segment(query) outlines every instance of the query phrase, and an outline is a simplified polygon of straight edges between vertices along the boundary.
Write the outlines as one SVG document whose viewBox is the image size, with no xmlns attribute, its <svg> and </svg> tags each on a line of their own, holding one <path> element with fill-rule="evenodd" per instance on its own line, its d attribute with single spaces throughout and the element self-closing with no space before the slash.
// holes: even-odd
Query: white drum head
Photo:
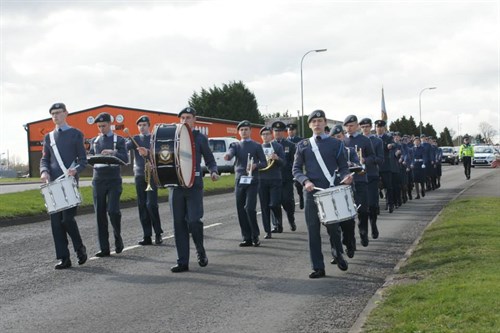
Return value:
<svg viewBox="0 0 500 333">
<path fill-rule="evenodd" d="M 192 132 L 188 125 L 184 124 L 178 124 L 176 132 L 176 150 L 177 169 L 179 180 L 182 184 L 182 186 L 188 188 L 192 187 L 194 182 L 195 172 L 195 154 L 194 141 L 193 137 Z"/>
</svg>

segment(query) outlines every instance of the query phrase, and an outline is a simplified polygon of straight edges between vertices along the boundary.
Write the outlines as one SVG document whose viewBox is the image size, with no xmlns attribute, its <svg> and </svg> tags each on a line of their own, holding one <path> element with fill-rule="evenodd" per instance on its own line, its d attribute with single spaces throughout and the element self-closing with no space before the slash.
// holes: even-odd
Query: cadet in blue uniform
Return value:
<svg viewBox="0 0 500 333">
<path fill-rule="evenodd" d="M 433 140 L 432 145 L 436 146 L 436 152 L 435 163 L 436 171 L 435 186 L 436 188 L 440 188 L 440 181 L 442 174 L 442 159 L 443 153 L 442 148 L 438 146 L 437 140 Z"/>
<path fill-rule="evenodd" d="M 309 115 L 308 120 L 309 126 L 313 132 L 313 137 L 303 140 L 298 144 L 293 167 L 293 174 L 296 180 L 303 185 L 305 192 L 305 218 L 308 230 L 311 265 L 313 270 L 309 275 L 310 278 L 320 278 L 325 276 L 325 270 L 324 259 L 321 247 L 321 224 L 319 220 L 317 207 L 314 201 L 313 194 L 316 192 L 315 187 L 322 188 L 327 188 L 333 185 L 336 170 L 345 179 L 344 183 L 349 185 L 352 181 L 352 177 L 349 173 L 341 142 L 331 137 L 324 132 L 326 124 L 326 118 L 325 113 L 321 110 L 316 110 Z M 330 242 L 333 256 L 336 260 L 338 268 L 345 271 L 349 268 L 347 262 L 343 257 L 343 249 L 340 237 L 340 229 L 337 223 L 325 225 L 330 238 Z M 325 175 L 315 155 L 311 146 L 312 139 L 316 145 L 326 167 L 329 175 Z"/>
<path fill-rule="evenodd" d="M 420 199 L 420 185 L 421 187 L 421 193 L 424 198 L 425 196 L 425 188 L 426 174 L 425 170 L 429 164 L 428 155 L 421 143 L 420 137 L 416 136 L 414 140 L 414 145 L 412 148 L 413 154 L 413 160 L 411 164 L 411 168 L 413 171 L 413 180 L 415 185 L 416 191 L 416 199 Z"/>
<path fill-rule="evenodd" d="M 282 121 L 277 121 L 272 124 L 272 126 L 274 137 L 274 141 L 283 147 L 285 157 L 285 161 L 281 168 L 281 177 L 282 181 L 281 186 L 281 205 L 286 213 L 289 224 L 292 232 L 296 230 L 295 215 L 295 206 L 293 185 L 294 183 L 292 171 L 293 162 L 296 149 L 296 144 L 285 138 L 286 125 Z M 277 232 L 279 233 L 283 231 L 283 226 L 274 224 L 275 220 L 274 213 L 272 216 L 272 221 L 275 227 L 271 232 Z M 280 214 L 281 210 L 279 210 Z"/>
<path fill-rule="evenodd" d="M 356 223 L 354 218 L 348 220 L 340 222 L 339 225 L 341 230 L 342 238 L 341 236 L 342 242 L 346 247 L 346 253 L 349 258 L 353 258 L 356 250 L 356 246 L 355 229 Z M 343 151 L 349 168 L 350 167 L 359 166 L 360 162 L 356 151 L 354 147 L 345 147 L 344 141 L 346 137 L 342 124 L 336 124 L 332 129 L 329 135 L 343 142 Z M 339 186 L 341 179 L 340 180 L 337 174 L 335 181 L 335 186 Z M 354 194 L 356 195 L 356 189 L 354 180 L 351 186 Z M 332 257 L 331 264 L 335 264 L 337 263 L 335 258 Z"/>
<path fill-rule="evenodd" d="M 86 168 L 87 162 L 85 148 L 83 142 L 83 134 L 78 129 L 70 127 L 66 121 L 68 114 L 65 104 L 61 103 L 56 103 L 49 108 L 49 112 L 55 125 L 54 134 L 54 140 L 62 162 L 67 170 L 67 174 L 74 177 L 78 180 L 78 174 Z M 70 254 L 68 248 L 68 242 L 67 233 L 72 241 L 74 249 L 77 255 L 79 265 L 85 264 L 87 257 L 86 248 L 83 244 L 75 218 L 77 207 L 73 207 L 50 215 L 52 233 L 54 241 L 56 253 L 56 258 L 61 261 L 55 265 L 55 269 L 65 269 L 71 267 Z M 40 163 L 40 173 L 42 181 L 47 182 L 53 181 L 59 177 L 64 173 L 58 162 L 51 144 L 50 133 L 44 136 L 43 147 L 43 154 Z"/>
<path fill-rule="evenodd" d="M 120 199 L 122 191 L 122 184 L 121 169 L 119 164 L 94 164 L 93 177 L 92 183 L 94 207 L 96 215 L 100 251 L 95 255 L 98 257 L 110 256 L 110 248 L 108 226 L 108 214 L 114 232 L 115 246 L 116 253 L 122 253 L 124 246 L 121 234 L 121 222 Z M 90 155 L 96 155 L 113 156 L 128 164 L 128 156 L 126 148 L 126 143 L 124 138 L 113 133 L 111 126 L 111 116 L 107 113 L 101 113 L 95 119 L 100 135 L 95 138 L 91 141 Z"/>
<path fill-rule="evenodd" d="M 383 164 L 384 158 L 383 141 L 375 135 L 371 133 L 372 123 L 371 119 L 367 118 L 363 118 L 359 123 L 364 136 L 369 138 L 372 144 L 374 151 L 374 157 L 370 163 L 365 161 L 366 173 L 368 181 L 367 186 L 368 196 L 369 216 L 372 238 L 377 239 L 379 235 L 377 224 L 377 219 L 378 215 L 377 213 L 379 205 L 378 185 L 379 181 L 379 166 Z"/>
<path fill-rule="evenodd" d="M 351 115 L 344 120 L 344 127 L 346 131 L 346 137 L 344 141 L 346 147 L 354 148 L 356 152 L 361 151 L 361 156 L 359 156 L 361 165 L 373 164 L 375 160 L 375 156 L 370 139 L 362 135 L 358 131 L 359 128 L 357 116 Z M 368 191 L 367 186 L 368 180 L 365 169 L 361 172 L 359 172 L 354 175 L 355 195 L 355 201 L 358 208 L 358 227 L 362 246 L 368 246 Z"/>
<path fill-rule="evenodd" d="M 393 187 L 393 199 L 395 206 L 395 208 L 399 208 L 402 204 L 402 186 L 401 167 L 400 163 L 402 162 L 403 154 L 403 149 L 400 143 L 400 133 L 395 131 L 392 135 L 394 143 L 394 150 L 393 148 L 394 156 L 393 163 L 391 166 L 392 177 Z"/>
<path fill-rule="evenodd" d="M 394 209 L 393 192 L 392 171 L 392 166 L 394 163 L 394 159 L 395 157 L 393 153 L 394 145 L 393 138 L 386 133 L 386 122 L 383 120 L 376 120 L 375 123 L 377 136 L 383 141 L 384 155 L 384 161 L 382 165 L 379 165 L 379 174 L 382 181 L 383 185 L 386 190 L 386 202 L 388 207 L 389 213 L 392 213 Z"/>
<path fill-rule="evenodd" d="M 259 131 L 263 142 L 262 146 L 267 159 L 268 167 L 259 170 L 260 183 L 259 186 L 259 195 L 262 220 L 263 226 L 266 234 L 265 239 L 269 239 L 272 238 L 271 231 L 271 211 L 276 219 L 276 224 L 282 229 L 281 198 L 281 185 L 282 181 L 281 166 L 285 163 L 284 159 L 285 157 L 283 147 L 276 142 L 272 142 L 272 129 L 269 127 L 264 127 Z"/>
<path fill-rule="evenodd" d="M 175 273 L 189 271 L 189 233 L 191 233 L 194 245 L 197 251 L 197 257 L 199 266 L 204 267 L 208 265 L 208 260 L 204 246 L 203 229 L 203 224 L 202 220 L 204 212 L 203 209 L 203 176 L 200 165 L 202 156 L 210 174 L 212 181 L 216 181 L 219 177 L 216 163 L 212 152 L 209 147 L 207 137 L 194 129 L 196 118 L 196 110 L 190 106 L 180 111 L 178 115 L 181 123 L 185 123 L 192 129 L 195 148 L 195 179 L 192 187 L 188 188 L 180 187 L 171 187 L 169 195 L 170 207 L 173 217 L 175 242 L 178 256 L 176 265 L 171 267 L 171 271 Z"/>
<path fill-rule="evenodd" d="M 426 192 L 431 190 L 431 186 L 430 181 L 432 174 L 432 170 L 434 163 L 434 159 L 432 156 L 432 149 L 431 145 L 427 142 L 427 136 L 423 133 L 420 138 L 421 140 L 421 145 L 424 149 L 428 163 L 425 170 L 424 169 L 425 179 L 425 188 Z"/>
<path fill-rule="evenodd" d="M 287 125 L 288 132 L 288 136 L 287 139 L 293 143 L 297 145 L 303 138 L 300 137 L 296 135 L 297 130 L 297 126 L 295 123 L 291 123 Z M 303 189 L 302 185 L 298 182 L 294 182 L 299 198 L 299 208 L 302 209 L 304 208 L 304 204 Z"/>
<path fill-rule="evenodd" d="M 158 189 L 150 174 L 150 180 L 146 179 L 146 174 L 145 169 L 146 165 L 151 169 L 151 164 L 147 163 L 150 146 L 151 137 L 150 132 L 150 118 L 144 115 L 137 119 L 136 123 L 140 134 L 133 136 L 133 140 L 128 140 L 126 144 L 127 150 L 134 150 L 134 168 L 135 184 L 137 195 L 137 201 L 140 221 L 143 231 L 143 239 L 137 243 L 140 245 L 152 245 L 152 231 L 154 228 L 155 234 L 155 244 L 161 244 L 163 231 L 161 227 L 158 204 Z M 151 190 L 146 191 L 149 182 Z M 137 142 L 139 147 L 135 146 Z"/>
<path fill-rule="evenodd" d="M 259 182 L 259 175 L 258 170 L 267 166 L 266 158 L 261 145 L 250 138 L 251 130 L 251 122 L 244 120 L 237 125 L 238 132 L 241 138 L 240 142 L 232 143 L 229 148 L 228 153 L 224 155 L 224 159 L 228 161 L 235 157 L 235 189 L 238 218 L 241 230 L 243 241 L 238 245 L 241 247 L 256 246 L 260 245 L 259 237 L 260 231 L 257 223 L 256 210 L 257 197 Z"/>
</svg>

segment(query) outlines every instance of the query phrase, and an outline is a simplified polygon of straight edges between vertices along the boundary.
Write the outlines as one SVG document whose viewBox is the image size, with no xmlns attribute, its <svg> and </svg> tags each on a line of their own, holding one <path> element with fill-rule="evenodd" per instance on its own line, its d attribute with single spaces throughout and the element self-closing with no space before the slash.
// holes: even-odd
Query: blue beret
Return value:
<svg viewBox="0 0 500 333">
<path fill-rule="evenodd" d="M 148 122 L 146 123 L 150 124 L 150 120 L 148 116 L 144 115 L 143 115 L 137 119 L 136 124 L 139 124 L 141 122 Z"/>
<path fill-rule="evenodd" d="M 271 127 L 265 126 L 261 128 L 259 133 L 261 134 L 265 131 L 269 131 L 270 132 L 272 131 Z"/>
<path fill-rule="evenodd" d="M 330 132 L 330 136 L 337 135 L 335 134 L 343 133 L 343 129 L 342 125 L 338 124 L 333 127 L 333 128 Z"/>
<path fill-rule="evenodd" d="M 179 117 L 184 113 L 193 114 L 191 115 L 196 116 L 196 110 L 193 108 L 191 107 L 187 107 L 183 109 L 179 112 L 178 117 Z"/>
<path fill-rule="evenodd" d="M 95 120 L 95 123 L 102 122 L 111 122 L 111 117 L 109 113 L 103 112 L 98 115 Z"/>
<path fill-rule="evenodd" d="M 425 138 L 427 136 L 425 134 L 421 134 L 420 136 L 421 138 Z"/>
<path fill-rule="evenodd" d="M 314 110 L 308 117 L 308 123 L 310 123 L 313 119 L 318 118 L 325 118 L 326 120 L 326 116 L 324 112 L 325 111 L 319 110 Z"/>
<path fill-rule="evenodd" d="M 372 125 L 372 122 L 370 118 L 364 118 L 360 120 L 359 125 Z"/>
<path fill-rule="evenodd" d="M 277 131 L 284 131 L 286 130 L 286 126 L 284 122 L 280 121 L 276 121 L 271 124 L 272 129 L 273 129 Z"/>
<path fill-rule="evenodd" d="M 350 115 L 346 117 L 343 124 L 344 124 L 344 126 L 348 124 L 353 122 L 357 122 L 358 120 L 356 116 L 354 115 Z"/>
<path fill-rule="evenodd" d="M 288 129 L 295 130 L 297 129 L 297 124 L 293 123 L 289 123 L 291 124 L 287 124 L 286 126 Z"/>
<path fill-rule="evenodd" d="M 50 114 L 52 110 L 57 109 L 64 109 L 62 110 L 67 111 L 66 107 L 64 103 L 56 103 L 52 105 L 49 110 L 49 112 Z"/>
<path fill-rule="evenodd" d="M 379 127 L 385 127 L 386 125 L 386 121 L 382 120 L 376 120 L 375 123 L 376 126 Z"/>
<path fill-rule="evenodd" d="M 395 134 L 393 135 L 397 136 L 401 136 L 401 135 L 399 131 L 397 131 L 393 133 Z"/>
<path fill-rule="evenodd" d="M 237 130 L 239 130 L 241 126 L 242 127 L 251 127 L 251 123 L 247 120 L 244 120 L 240 122 L 237 126 Z"/>
</svg>

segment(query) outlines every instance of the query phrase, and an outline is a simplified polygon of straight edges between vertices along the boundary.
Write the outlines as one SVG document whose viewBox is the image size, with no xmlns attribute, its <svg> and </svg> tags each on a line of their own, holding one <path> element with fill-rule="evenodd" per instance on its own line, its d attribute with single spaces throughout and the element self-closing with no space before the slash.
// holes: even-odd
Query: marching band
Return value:
<svg viewBox="0 0 500 333">
<path fill-rule="evenodd" d="M 426 192 L 438 189 L 441 185 L 441 150 L 432 137 L 402 135 L 398 132 L 388 133 L 385 120 L 358 119 L 356 115 L 349 115 L 343 123 L 325 131 L 327 120 L 324 111 L 316 110 L 309 115 L 307 122 L 314 135 L 309 138 L 296 137 L 296 124 L 277 121 L 260 129 L 262 144 L 251 139 L 251 123 L 245 119 L 236 126 L 241 140 L 231 144 L 224 159 L 231 160 L 234 156 L 236 209 L 242 238 L 239 247 L 256 247 L 261 245 L 256 206 L 259 197 L 262 222 L 266 241 L 283 232 L 283 207 L 292 233 L 296 230 L 295 213 L 294 184 L 299 194 L 299 208 L 304 210 L 312 271 L 308 278 L 320 278 L 326 275 L 321 243 L 321 230 L 324 225 L 329 236 L 332 261 L 342 271 L 348 270 L 348 261 L 343 257 L 353 258 L 356 250 L 356 224 L 361 247 L 368 247 L 370 231 L 372 240 L 379 237 L 377 221 L 381 213 L 379 198 L 385 198 L 385 210 L 391 213 L 410 200 L 424 198 Z M 82 133 L 64 122 L 68 113 L 63 103 L 55 103 L 49 110 L 55 124 L 55 131 L 46 136 L 40 165 L 41 179 L 50 185 L 58 178 L 77 178 L 88 162 L 93 168 L 93 196 L 100 250 L 95 257 L 111 256 L 108 228 L 108 216 L 113 228 L 115 253 L 121 253 L 124 248 L 121 232 L 120 196 L 122 189 L 121 166 L 128 163 L 128 150 L 134 153 L 134 171 L 139 218 L 144 233 L 139 245 L 151 245 L 154 230 L 156 244 L 161 244 L 163 232 L 158 211 L 158 188 L 170 183 L 170 208 L 173 219 L 175 242 L 178 256 L 176 265 L 170 269 L 174 273 L 187 271 L 189 267 L 189 237 L 191 233 L 197 252 L 198 264 L 202 267 L 207 266 L 208 260 L 203 243 L 203 173 L 200 166 L 202 156 L 213 181 L 218 179 L 218 170 L 206 136 L 193 129 L 197 111 L 189 107 L 179 111 L 179 124 L 167 128 L 157 125 L 151 136 L 149 116 L 140 116 L 136 123 L 140 134 L 132 136 L 126 128 L 127 139 L 111 131 L 111 116 L 107 113 L 98 114 L 95 121 L 100 134 L 92 140 L 88 154 L 84 154 Z M 87 261 L 86 249 L 80 237 L 75 219 L 77 202 L 50 213 L 57 260 L 56 270 L 71 267 L 67 233 L 71 238 L 80 265 Z M 82 146 L 73 143 L 81 138 Z M 55 200 L 53 193 L 44 196 Z"/>
</svg>

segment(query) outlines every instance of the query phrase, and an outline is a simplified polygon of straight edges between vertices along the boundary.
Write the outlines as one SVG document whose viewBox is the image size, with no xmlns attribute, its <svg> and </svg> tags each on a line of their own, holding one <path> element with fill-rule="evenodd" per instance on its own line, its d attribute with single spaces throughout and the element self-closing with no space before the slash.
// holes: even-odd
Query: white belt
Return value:
<svg viewBox="0 0 500 333">
<path fill-rule="evenodd" d="M 195 172 L 195 176 L 200 176 L 200 172 Z"/>
<path fill-rule="evenodd" d="M 93 168 L 94 166 L 94 170 L 95 169 L 106 167 L 119 167 L 119 165 L 115 165 L 101 164 L 94 164 Z"/>
<path fill-rule="evenodd" d="M 413 161 L 418 162 L 423 162 L 423 159 L 416 159 Z"/>
</svg>

